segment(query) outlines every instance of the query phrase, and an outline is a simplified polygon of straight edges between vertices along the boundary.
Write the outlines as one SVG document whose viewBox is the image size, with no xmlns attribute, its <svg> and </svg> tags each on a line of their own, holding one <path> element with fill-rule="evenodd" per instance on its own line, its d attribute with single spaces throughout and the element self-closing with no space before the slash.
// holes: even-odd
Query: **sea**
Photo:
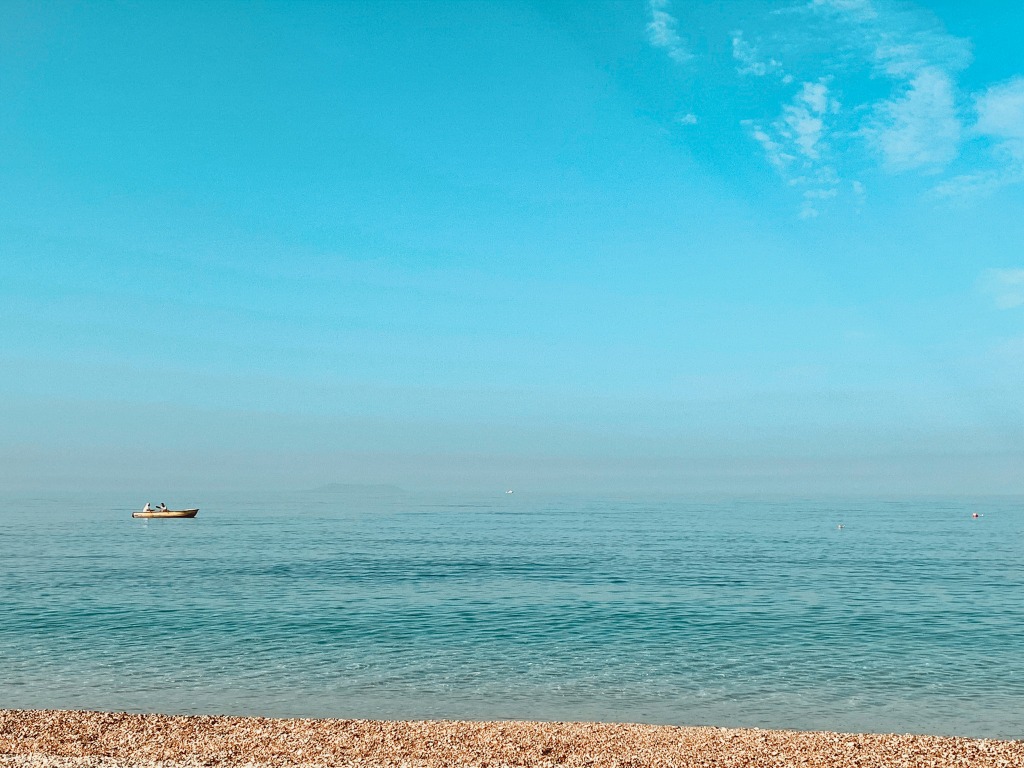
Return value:
<svg viewBox="0 0 1024 768">
<path fill-rule="evenodd" d="M 944 500 L 700 500 L 666 497 L 511 494 L 424 494 L 392 489 L 333 489 L 290 493 L 214 494 L 183 500 L 202 509 L 194 520 L 139 520 L 129 516 L 147 500 L 119 495 L 4 494 L 0 502 L 0 707 L 343 718 L 604 721 L 1024 738 L 1024 499 Z"/>
</svg>

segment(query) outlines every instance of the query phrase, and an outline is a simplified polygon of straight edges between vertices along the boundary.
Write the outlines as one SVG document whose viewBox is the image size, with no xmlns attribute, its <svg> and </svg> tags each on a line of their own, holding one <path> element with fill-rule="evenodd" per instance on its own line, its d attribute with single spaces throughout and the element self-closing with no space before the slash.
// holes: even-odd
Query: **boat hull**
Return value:
<svg viewBox="0 0 1024 768">
<path fill-rule="evenodd" d="M 199 509 L 189 509 L 187 510 L 156 510 L 146 512 L 142 511 L 132 512 L 132 518 L 161 518 L 165 519 L 172 518 L 195 518 Z"/>
</svg>

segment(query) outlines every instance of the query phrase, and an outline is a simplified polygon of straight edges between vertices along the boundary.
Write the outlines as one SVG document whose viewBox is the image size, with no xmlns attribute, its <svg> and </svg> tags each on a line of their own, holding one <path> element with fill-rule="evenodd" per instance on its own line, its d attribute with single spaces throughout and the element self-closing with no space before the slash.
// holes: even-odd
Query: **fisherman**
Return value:
<svg viewBox="0 0 1024 768">
<path fill-rule="evenodd" d="M 147 501 L 142 511 L 145 512 L 151 512 L 154 510 L 153 509 L 148 501 Z"/>
<path fill-rule="evenodd" d="M 167 508 L 165 503 L 161 502 L 160 507 L 159 505 L 158 511 L 167 511 Z"/>
</svg>

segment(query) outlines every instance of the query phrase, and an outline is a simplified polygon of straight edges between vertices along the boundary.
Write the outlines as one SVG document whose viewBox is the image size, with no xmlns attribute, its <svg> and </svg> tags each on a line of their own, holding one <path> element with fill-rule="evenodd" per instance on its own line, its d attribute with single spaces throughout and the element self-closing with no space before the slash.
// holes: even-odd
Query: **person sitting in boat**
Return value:
<svg viewBox="0 0 1024 768">
<path fill-rule="evenodd" d="M 147 501 L 142 511 L 145 512 L 149 512 L 153 511 L 153 509 L 148 501 Z"/>
<path fill-rule="evenodd" d="M 157 511 L 167 511 L 167 508 L 165 503 L 161 502 L 159 506 Z"/>
</svg>

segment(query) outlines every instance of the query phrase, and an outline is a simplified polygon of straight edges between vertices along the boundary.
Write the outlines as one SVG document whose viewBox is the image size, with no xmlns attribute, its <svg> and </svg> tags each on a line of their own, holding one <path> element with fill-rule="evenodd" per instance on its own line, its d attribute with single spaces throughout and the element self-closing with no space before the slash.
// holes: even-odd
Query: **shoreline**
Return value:
<svg viewBox="0 0 1024 768">
<path fill-rule="evenodd" d="M 232 716 L 135 714 L 67 710 L 0 710 L 0 766 L 31 768 L 120 768 L 125 765 L 152 768 L 209 765 L 238 766 L 407 766 L 411 768 L 450 766 L 590 766 L 594 768 L 660 766 L 787 768 L 791 766 L 915 768 L 919 766 L 987 768 L 1024 766 L 1024 741 L 901 734 L 862 734 L 629 724 L 516 721 L 397 721 L 265 718 Z"/>
</svg>

